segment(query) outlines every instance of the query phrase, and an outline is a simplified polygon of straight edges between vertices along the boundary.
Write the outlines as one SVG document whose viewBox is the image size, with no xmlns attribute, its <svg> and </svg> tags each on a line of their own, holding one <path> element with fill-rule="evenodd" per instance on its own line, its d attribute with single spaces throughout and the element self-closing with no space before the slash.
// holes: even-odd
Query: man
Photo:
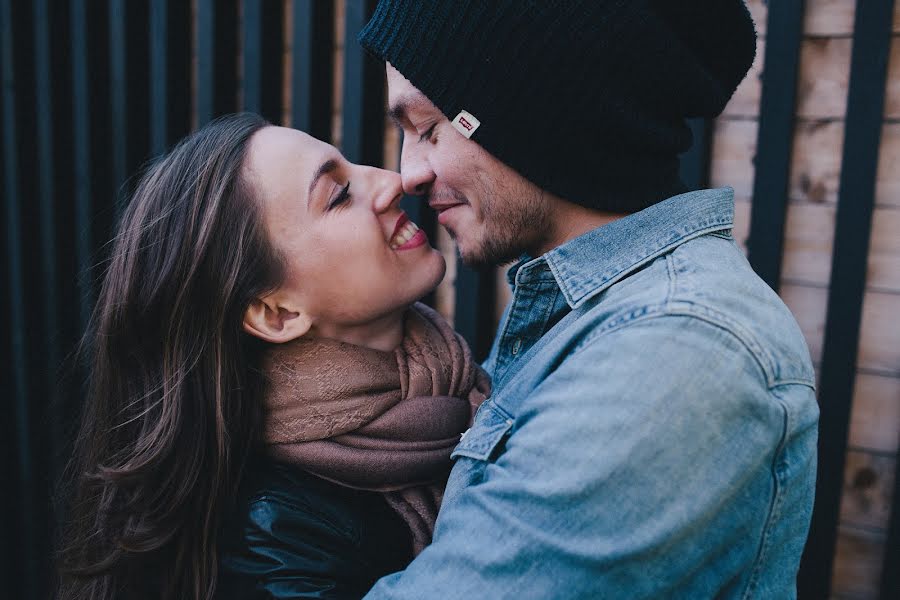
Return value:
<svg viewBox="0 0 900 600">
<path fill-rule="evenodd" d="M 486 365 L 495 389 L 454 452 L 455 463 L 431 545 L 404 571 L 380 580 L 367 598 L 787 598 L 795 596 L 795 578 L 812 511 L 818 415 L 810 356 L 797 324 L 781 300 L 754 274 L 732 238 L 733 190 L 688 191 L 678 179 L 678 157 L 692 142 L 685 118 L 718 116 L 749 68 L 755 53 L 755 31 L 741 0 L 611 0 L 450 2 L 437 0 L 383 0 L 359 38 L 365 49 L 386 62 L 391 116 L 404 133 L 401 172 L 405 191 L 427 201 L 456 240 L 462 260 L 474 265 L 498 265 L 522 257 L 508 274 L 513 294 Z"/>
</svg>

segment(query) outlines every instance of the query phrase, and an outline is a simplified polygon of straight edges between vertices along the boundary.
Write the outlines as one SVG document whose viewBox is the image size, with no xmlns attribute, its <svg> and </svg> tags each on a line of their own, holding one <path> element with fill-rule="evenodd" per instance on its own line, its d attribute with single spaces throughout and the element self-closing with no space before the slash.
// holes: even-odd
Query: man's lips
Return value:
<svg viewBox="0 0 900 600">
<path fill-rule="evenodd" d="M 430 204 L 431 208 L 437 212 L 437 222 L 448 228 L 450 227 L 450 222 L 454 213 L 453 209 L 459 207 L 468 205 L 466 203 L 458 202 L 454 202 L 452 203 L 436 203 Z"/>
<path fill-rule="evenodd" d="M 454 207 L 464 205 L 464 202 L 435 202 L 431 201 L 433 202 L 429 202 L 429 206 L 434 210 L 439 213 Z"/>
</svg>

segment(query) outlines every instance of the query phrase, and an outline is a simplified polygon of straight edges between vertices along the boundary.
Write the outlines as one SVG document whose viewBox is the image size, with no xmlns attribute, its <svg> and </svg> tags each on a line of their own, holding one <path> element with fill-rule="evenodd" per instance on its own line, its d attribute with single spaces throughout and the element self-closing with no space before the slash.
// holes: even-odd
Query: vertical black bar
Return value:
<svg viewBox="0 0 900 600">
<path fill-rule="evenodd" d="M 454 327 L 468 342 L 476 359 L 480 362 L 486 358 L 491 346 L 494 332 L 492 328 L 495 300 L 495 269 L 491 268 L 474 269 L 465 265 L 461 260 L 457 260 L 457 270 L 455 284 L 455 296 Z"/>
<path fill-rule="evenodd" d="M 804 8 L 804 0 L 780 0 L 768 4 L 767 31 L 755 165 L 756 169 L 754 184 L 748 250 L 749 261 L 759 276 L 775 290 L 779 290 L 791 159 L 794 130 L 794 119 Z"/>
<path fill-rule="evenodd" d="M 0 55 L 2 76 L 3 138 L 3 171 L 6 230 L 7 289 L 9 310 L 7 326 L 11 357 L 11 383 L 10 398 L 15 429 L 19 488 L 15 490 L 17 497 L 16 509 L 20 512 L 14 517 L 18 528 L 16 541 L 20 567 L 24 570 L 17 575 L 25 598 L 36 593 L 36 566 L 40 558 L 37 554 L 34 536 L 30 535 L 36 528 L 36 500 L 32 483 L 35 466 L 31 450 L 30 429 L 29 388 L 27 379 L 26 314 L 22 228 L 22 200 L 18 177 L 20 168 L 16 110 L 16 95 L 17 91 L 14 64 L 14 27 L 11 0 L 0 0 Z"/>
<path fill-rule="evenodd" d="M 0 589 L 9 590 L 15 589 L 18 578 L 17 567 L 14 562 L 18 553 L 17 545 L 18 537 L 15 530 L 16 523 L 5 519 L 0 525 Z M 9 413 L 10 417 L 0 421 L 0 476 L 9 481 L 16 481 L 18 474 L 18 463 L 16 459 L 15 428 L 12 408 Z M 4 252 L 0 265 L 0 283 L 4 286 L 0 290 L 0 315 L 9 315 L 9 290 L 10 286 L 7 231 L 6 224 L 0 229 L 0 244 Z M 9 394 L 13 393 L 13 369 L 12 352 L 10 334 L 0 337 L 0 388 Z M 0 190 L 6 191 L 5 140 L 5 124 L 3 116 L 4 94 L 0 89 Z M 6 514 L 14 514 L 17 510 L 13 494 L 0 494 L 0 509 Z M 4 85 L 2 63 L 4 59 L 4 46 L 0 42 L 0 85 Z M 5 35 L 5 30 L 0 22 L 0 35 Z M 4 197 L 4 218 L 7 212 L 6 202 Z M 13 402 L 15 398 L 11 396 L 9 401 Z"/>
<path fill-rule="evenodd" d="M 51 49 L 51 17 L 47 0 L 35 0 L 32 6 L 34 41 L 35 105 L 36 144 L 37 148 L 36 177 L 40 247 L 40 261 L 42 316 L 39 360 L 43 363 L 35 370 L 44 375 L 41 379 L 43 401 L 40 410 L 49 427 L 43 428 L 48 436 L 44 456 L 52 459 L 45 470 L 49 474 L 48 483 L 55 481 L 59 473 L 55 459 L 64 452 L 65 430 L 63 420 L 58 413 L 59 401 L 57 375 L 59 371 L 61 338 L 59 312 L 59 294 L 57 260 L 57 235 L 55 209 L 55 162 Z M 49 540 L 45 540 L 43 550 L 50 547 Z M 44 518 L 43 522 L 46 526 L 51 519 Z M 34 479 L 41 479 L 37 474 L 33 474 Z M 31 534 L 37 536 L 39 532 L 35 531 Z"/>
<path fill-rule="evenodd" d="M 16 561 L 19 555 L 17 521 L 5 520 L 0 523 L 0 589 L 18 593 L 19 570 Z M 0 11 L 0 151 L 0 189 L 4 195 L 4 218 L 8 219 L 9 208 L 6 197 L 7 185 L 6 174 L 8 170 L 6 163 L 7 147 L 5 108 L 7 86 L 4 66 L 6 59 L 8 29 Z M 0 477 L 11 482 L 17 481 L 19 472 L 17 453 L 16 427 L 13 406 L 9 413 L 9 417 L 0 421 Z M 4 253 L 0 262 L 0 312 L 6 320 L 10 314 L 11 284 L 9 241 L 7 228 L 9 223 L 4 223 L 0 231 L 0 242 Z M 12 336 L 8 334 L 0 338 L 0 388 L 10 396 L 8 402 L 15 404 L 15 367 L 13 359 Z M 16 498 L 11 494 L 0 494 L 0 509 L 6 514 L 13 514 L 17 511 Z"/>
<path fill-rule="evenodd" d="M 882 564 L 882 572 L 880 586 L 880 600 L 896 600 L 900 595 L 900 461 L 898 461 L 895 473 L 892 507 Z"/>
<path fill-rule="evenodd" d="M 197 89 L 197 124 L 201 127 L 212 119 L 223 114 L 234 112 L 237 108 L 236 96 L 237 86 L 237 38 L 237 0 L 198 0 L 197 11 L 197 56 L 198 66 Z"/>
<path fill-rule="evenodd" d="M 261 0 L 243 0 L 243 42 L 242 46 L 243 60 L 243 104 L 244 110 L 261 113 L 262 99 L 262 13 Z"/>
<path fill-rule="evenodd" d="M 191 116 L 191 78 L 190 67 L 193 59 L 191 45 L 191 4 L 182 0 L 152 0 L 150 7 L 150 53 L 149 108 L 151 132 L 149 142 L 149 155 L 156 156 L 165 152 L 171 144 L 189 132 Z"/>
<path fill-rule="evenodd" d="M 244 110 L 258 113 L 272 123 L 282 123 L 282 95 L 283 35 L 284 6 L 282 0 L 245 0 L 242 27 L 243 42 L 242 46 Z"/>
<path fill-rule="evenodd" d="M 37 183 L 40 224 L 42 299 L 44 304 L 42 312 L 44 321 L 43 358 L 47 367 L 44 371 L 51 375 L 57 371 L 59 354 L 57 340 L 59 325 L 57 314 L 58 296 L 56 250 L 55 187 L 53 100 L 50 35 L 51 17 L 47 0 L 34 0 L 33 11 L 35 50 L 34 54 L 36 87 L 36 134 L 38 179 Z M 54 434 L 54 443 L 60 439 Z"/>
<path fill-rule="evenodd" d="M 110 175 L 107 179 L 109 198 L 112 202 L 114 220 L 118 220 L 130 191 L 127 185 L 140 164 L 147 156 L 149 146 L 151 114 L 150 104 L 151 34 L 152 22 L 150 8 L 147 2 L 128 2 L 124 0 L 109 0 L 107 15 L 108 21 L 109 43 L 108 53 L 110 86 L 109 138 L 110 142 Z M 106 218 L 96 228 L 104 239 L 108 236 L 101 226 L 115 224 Z M 109 213 L 108 207 L 103 205 L 104 216 Z"/>
<path fill-rule="evenodd" d="M 284 120 L 284 46 L 284 30 L 285 8 L 283 0 L 264 0 L 262 14 L 262 43 L 261 47 L 262 55 L 261 80 L 261 114 L 272 123 L 281 124 Z"/>
<path fill-rule="evenodd" d="M 127 64 L 128 43 L 126 37 L 126 11 L 125 0 L 109 0 L 108 9 L 110 89 L 110 122 L 111 144 L 110 151 L 112 187 L 117 216 L 121 206 L 120 189 L 126 178 L 129 138 L 127 111 L 128 111 Z"/>
<path fill-rule="evenodd" d="M 238 99 L 238 73 L 240 57 L 238 55 L 239 41 L 238 37 L 240 33 L 238 28 L 239 12 L 239 0 L 216 0 L 215 36 L 214 45 L 215 49 L 214 64 L 215 71 L 214 116 L 219 116 L 239 110 Z"/>
<path fill-rule="evenodd" d="M 334 3 L 314 0 L 295 0 L 293 6 L 292 75 L 292 126 L 324 141 L 331 142 L 331 118 L 333 74 Z"/>
<path fill-rule="evenodd" d="M 816 599 L 829 597 L 838 523 L 861 320 L 882 125 L 894 0 L 870 0 L 856 3 L 856 10 L 838 206 L 825 330 L 819 394 L 820 412 L 816 502 L 811 528 L 798 583 L 802 598 Z"/>
<path fill-rule="evenodd" d="M 93 233 L 92 228 L 91 139 L 90 107 L 91 93 L 88 71 L 87 7 L 85 0 L 73 0 L 70 7 L 72 90 L 72 107 L 74 187 L 72 196 L 75 207 L 75 251 L 79 282 L 79 331 L 84 331 L 89 320 L 92 303 L 92 295 L 90 273 Z"/>
<path fill-rule="evenodd" d="M 168 21 L 166 42 L 167 56 L 167 92 L 165 96 L 167 104 L 166 118 L 167 126 L 164 149 L 171 145 L 189 132 L 191 127 L 191 96 L 192 92 L 191 77 L 192 64 L 195 58 L 192 47 L 192 3 L 181 0 L 168 0 L 167 15 Z"/>
<path fill-rule="evenodd" d="M 370 165 L 381 165 L 383 156 L 384 118 L 384 65 L 367 54 L 355 38 L 374 11 L 377 0 L 347 0 L 345 11 L 346 16 L 344 58 L 342 149 L 345 156 L 352 162 Z"/>
<path fill-rule="evenodd" d="M 51 113 L 39 108 L 47 122 L 38 127 L 49 126 L 53 149 L 51 178 L 53 191 L 52 221 L 42 217 L 41 227 L 53 233 L 54 255 L 44 260 L 52 260 L 55 266 L 53 310 L 57 318 L 53 351 L 57 353 L 57 368 L 52 382 L 55 394 L 46 409 L 53 428 L 52 464 L 50 472 L 53 481 L 57 481 L 71 455 L 72 429 L 80 402 L 81 382 L 85 379 L 74 374 L 73 362 L 67 360 L 80 333 L 78 294 L 78 280 L 74 250 L 76 238 L 73 195 L 74 190 L 72 127 L 72 72 L 69 6 L 45 0 L 40 3 L 47 7 L 50 25 L 50 87 L 48 91 L 52 92 Z M 41 157 L 39 167 L 44 170 L 48 161 Z M 47 175 L 39 175 L 37 179 L 45 180 Z M 62 504 L 57 504 L 56 508 L 63 509 Z M 61 523 L 58 513 L 56 523 Z"/>
<path fill-rule="evenodd" d="M 152 0 L 150 7 L 150 123 L 151 134 L 150 141 L 150 150 L 152 155 L 158 155 L 164 152 L 168 144 L 168 134 L 170 129 L 168 109 L 169 82 L 168 63 L 168 42 L 169 31 L 168 0 Z"/>
<path fill-rule="evenodd" d="M 197 126 L 202 127 L 214 117 L 214 99 L 216 78 L 215 67 L 215 48 L 216 4 L 215 0 L 197 0 L 196 31 L 197 49 L 196 106 Z"/>
<path fill-rule="evenodd" d="M 710 119 L 689 119 L 688 124 L 692 132 L 693 142 L 691 148 L 680 157 L 680 174 L 682 181 L 692 190 L 703 189 L 709 186 L 710 153 L 712 126 Z"/>
</svg>

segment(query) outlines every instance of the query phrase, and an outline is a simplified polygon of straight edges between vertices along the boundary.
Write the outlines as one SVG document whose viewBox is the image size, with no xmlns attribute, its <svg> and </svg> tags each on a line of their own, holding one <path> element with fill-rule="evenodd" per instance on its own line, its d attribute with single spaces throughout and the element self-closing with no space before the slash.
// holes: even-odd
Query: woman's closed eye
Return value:
<svg viewBox="0 0 900 600">
<path fill-rule="evenodd" d="M 350 183 L 349 181 L 332 200 L 329 204 L 327 210 L 331 211 L 330 210 L 344 204 L 349 201 L 351 197 L 349 191 L 350 187 Z"/>
</svg>

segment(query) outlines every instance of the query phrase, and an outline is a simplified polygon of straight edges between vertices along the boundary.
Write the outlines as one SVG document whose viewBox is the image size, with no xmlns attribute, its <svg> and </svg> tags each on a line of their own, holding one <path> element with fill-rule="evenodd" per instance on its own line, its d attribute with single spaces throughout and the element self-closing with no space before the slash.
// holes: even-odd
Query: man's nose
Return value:
<svg viewBox="0 0 900 600">
<path fill-rule="evenodd" d="M 409 195 L 424 195 L 436 177 L 427 158 L 423 151 L 416 148 L 413 142 L 404 139 L 401 154 L 400 174 L 402 179 L 403 192 Z"/>
</svg>

